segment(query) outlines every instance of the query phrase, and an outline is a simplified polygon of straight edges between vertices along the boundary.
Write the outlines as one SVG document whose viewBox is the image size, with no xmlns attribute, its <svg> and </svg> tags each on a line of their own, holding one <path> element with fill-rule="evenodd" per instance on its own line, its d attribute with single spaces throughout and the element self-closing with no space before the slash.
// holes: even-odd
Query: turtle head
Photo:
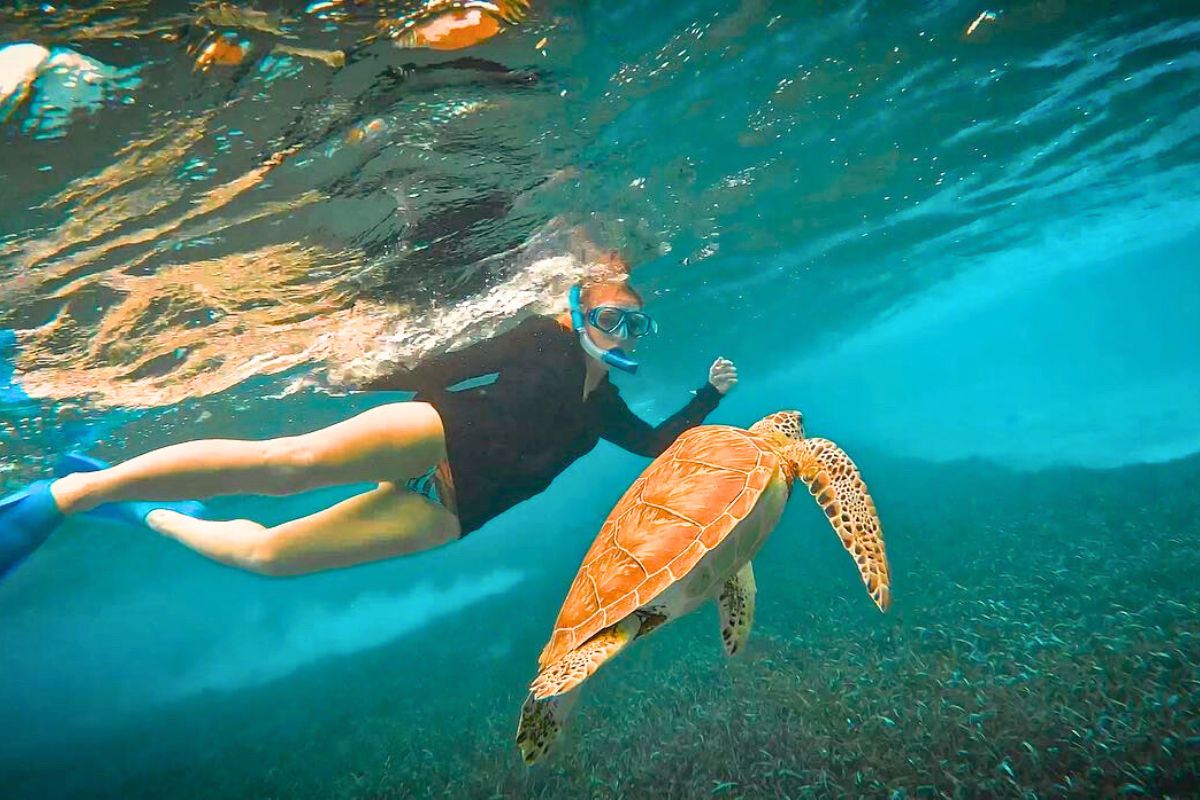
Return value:
<svg viewBox="0 0 1200 800">
<path fill-rule="evenodd" d="M 775 412 L 765 417 L 753 425 L 749 430 L 753 433 L 763 436 L 782 445 L 805 439 L 803 420 L 803 414 L 797 410 Z"/>
</svg>

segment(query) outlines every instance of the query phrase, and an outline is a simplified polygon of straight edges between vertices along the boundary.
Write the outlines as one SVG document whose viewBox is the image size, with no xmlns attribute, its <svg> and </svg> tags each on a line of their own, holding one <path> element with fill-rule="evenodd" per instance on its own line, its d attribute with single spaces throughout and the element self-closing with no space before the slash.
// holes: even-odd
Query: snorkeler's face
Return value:
<svg viewBox="0 0 1200 800">
<path fill-rule="evenodd" d="M 608 302 L 586 312 L 589 318 L 588 331 L 594 342 L 602 349 L 620 348 L 628 354 L 636 349 L 640 335 L 622 335 L 630 333 L 629 326 L 631 320 L 628 316 L 624 320 L 618 319 L 624 314 L 642 316 L 642 309 L 638 304 L 630 302 Z M 647 321 L 643 335 L 651 331 Z M 643 330 L 639 327 L 639 333 Z"/>
</svg>

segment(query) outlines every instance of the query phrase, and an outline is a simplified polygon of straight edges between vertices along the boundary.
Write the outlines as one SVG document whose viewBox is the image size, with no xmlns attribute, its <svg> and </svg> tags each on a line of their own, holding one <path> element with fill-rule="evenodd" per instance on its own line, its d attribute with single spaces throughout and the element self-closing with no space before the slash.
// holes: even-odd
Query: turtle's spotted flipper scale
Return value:
<svg viewBox="0 0 1200 800">
<path fill-rule="evenodd" d="M 599 667 L 614 656 L 635 639 L 639 631 L 640 621 L 636 615 L 630 615 L 616 624 L 602 630 L 578 648 L 573 649 L 541 671 L 531 684 L 530 688 L 537 699 L 543 699 L 568 692 L 599 669 Z"/>
<path fill-rule="evenodd" d="M 853 557 L 871 597 L 882 612 L 890 606 L 890 577 L 881 526 L 874 504 L 855 464 L 834 442 L 819 438 L 811 438 L 795 443 L 793 453 L 798 478 L 804 482 L 826 515 L 845 548 Z"/>
<path fill-rule="evenodd" d="M 575 691 L 567 695 L 538 700 L 531 692 L 523 704 L 516 738 L 516 742 L 525 765 L 532 765 L 545 756 L 560 736 L 567 716 L 577 700 L 579 692 Z"/>
<path fill-rule="evenodd" d="M 756 587 L 751 563 L 747 562 L 737 573 L 725 582 L 718 599 L 718 603 L 722 641 L 727 655 L 734 656 L 743 649 L 751 630 L 755 607 Z"/>
</svg>

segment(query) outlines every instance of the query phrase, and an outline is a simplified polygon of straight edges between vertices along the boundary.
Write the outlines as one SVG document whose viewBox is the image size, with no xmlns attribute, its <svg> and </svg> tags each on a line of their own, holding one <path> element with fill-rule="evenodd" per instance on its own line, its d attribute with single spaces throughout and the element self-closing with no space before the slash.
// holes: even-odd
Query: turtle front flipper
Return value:
<svg viewBox="0 0 1200 800">
<path fill-rule="evenodd" d="M 747 562 L 737 573 L 725 582 L 718 598 L 718 604 L 722 639 L 727 655 L 733 656 L 742 650 L 749 636 L 753 621 L 756 587 L 751 563 Z"/>
<path fill-rule="evenodd" d="M 539 700 L 531 693 L 523 704 L 516 739 L 516 743 L 521 753 L 524 763 L 531 766 L 547 754 L 559 737 L 565 724 L 565 720 L 578 698 L 579 690 L 565 695 Z"/>
<path fill-rule="evenodd" d="M 870 595 L 881 611 L 886 611 L 890 605 L 890 577 L 880 522 L 873 502 L 856 466 L 847 454 L 831 441 L 818 437 L 795 442 L 791 452 L 797 477 L 803 481 L 826 515 L 846 550 L 852 555 Z"/>
<path fill-rule="evenodd" d="M 637 615 L 632 614 L 602 630 L 577 648 L 573 649 L 541 670 L 530 686 L 534 697 L 540 700 L 565 693 L 576 687 L 636 638 L 641 624 Z"/>
</svg>

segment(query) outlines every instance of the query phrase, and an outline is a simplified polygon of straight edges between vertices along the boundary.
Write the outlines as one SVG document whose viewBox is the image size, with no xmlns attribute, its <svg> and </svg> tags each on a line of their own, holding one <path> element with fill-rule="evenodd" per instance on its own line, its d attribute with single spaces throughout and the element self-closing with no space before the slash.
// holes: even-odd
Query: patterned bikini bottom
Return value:
<svg viewBox="0 0 1200 800">
<path fill-rule="evenodd" d="M 405 488 L 417 493 L 442 506 L 451 512 L 457 514 L 456 496 L 453 478 L 448 461 L 442 460 L 420 476 L 405 481 Z"/>
</svg>

